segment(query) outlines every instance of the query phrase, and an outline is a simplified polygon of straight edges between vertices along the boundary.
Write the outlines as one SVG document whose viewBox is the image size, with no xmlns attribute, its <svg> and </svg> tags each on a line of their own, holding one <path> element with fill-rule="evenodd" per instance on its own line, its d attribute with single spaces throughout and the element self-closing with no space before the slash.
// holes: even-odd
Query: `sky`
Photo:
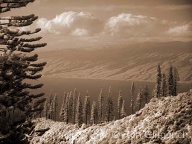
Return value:
<svg viewBox="0 0 192 144">
<path fill-rule="evenodd" d="M 27 7 L 13 10 L 2 15 L 4 16 L 36 14 L 40 18 L 31 26 L 22 28 L 22 30 L 33 29 L 39 26 L 42 30 L 41 35 L 43 36 L 45 41 L 49 41 L 49 47 L 62 48 L 91 47 L 111 45 L 117 45 L 142 42 L 147 41 L 190 41 L 192 37 L 192 0 L 116 0 L 36 0 L 35 2 L 28 5 Z"/>
</svg>

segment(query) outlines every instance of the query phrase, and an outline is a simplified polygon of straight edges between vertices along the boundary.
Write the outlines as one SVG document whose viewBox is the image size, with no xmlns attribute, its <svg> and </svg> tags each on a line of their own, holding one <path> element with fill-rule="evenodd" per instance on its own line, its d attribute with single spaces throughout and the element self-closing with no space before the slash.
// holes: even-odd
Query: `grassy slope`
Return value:
<svg viewBox="0 0 192 144">
<path fill-rule="evenodd" d="M 166 73 L 170 64 L 172 64 L 178 68 L 181 80 L 182 81 L 190 81 L 192 76 L 192 66 L 191 68 L 192 60 L 192 42 L 164 42 L 160 43 L 150 42 L 145 42 L 147 43 L 134 44 L 126 46 L 118 46 L 120 45 L 113 46 L 109 46 L 106 48 L 84 49 L 72 49 L 41 52 L 40 55 L 40 59 L 48 62 L 48 64 L 43 72 L 44 76 L 52 76 L 68 78 L 72 77 L 73 78 L 103 79 L 124 80 L 141 80 L 154 81 L 156 77 L 156 67 L 159 62 L 162 66 L 163 70 Z"/>
<path fill-rule="evenodd" d="M 34 134 L 31 143 L 38 144 L 48 143 L 55 144 L 75 143 L 80 144 L 101 144 L 114 143 L 118 144 L 129 143 L 164 143 L 168 144 L 181 143 L 188 143 L 192 142 L 192 93 L 188 92 L 189 93 L 182 93 L 175 97 L 167 97 L 158 99 L 154 98 L 142 109 L 135 114 L 124 118 L 119 120 L 104 124 L 91 126 L 86 128 L 84 124 L 80 129 L 75 125 L 67 125 L 62 122 L 54 122 L 49 120 L 41 119 L 37 119 L 35 130 L 49 127 L 50 129 L 41 136 L 37 136 L 35 132 Z M 160 136 L 151 136 L 151 132 L 153 134 L 172 134 L 169 136 L 165 136 L 164 138 Z M 136 134 L 137 137 L 131 136 L 131 134 Z M 184 134 L 184 138 L 180 138 L 182 137 L 181 133 Z M 147 133 L 149 137 L 147 139 Z"/>
</svg>

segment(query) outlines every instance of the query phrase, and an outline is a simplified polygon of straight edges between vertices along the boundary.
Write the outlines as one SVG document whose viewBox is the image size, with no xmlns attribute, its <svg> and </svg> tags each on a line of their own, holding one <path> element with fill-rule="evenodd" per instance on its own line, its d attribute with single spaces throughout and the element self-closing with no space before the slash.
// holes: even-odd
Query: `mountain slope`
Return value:
<svg viewBox="0 0 192 144">
<path fill-rule="evenodd" d="M 135 114 L 109 123 L 87 127 L 84 124 L 80 129 L 75 125 L 67 125 L 63 122 L 54 122 L 49 120 L 41 119 L 36 120 L 35 132 L 30 143 L 35 144 L 40 144 L 44 143 L 49 144 L 97 144 L 110 144 L 117 143 L 115 144 L 142 143 L 161 143 L 170 144 L 181 143 L 190 144 L 192 141 L 192 92 L 187 93 L 182 93 L 175 97 L 167 97 L 158 99 L 154 98 L 142 109 Z M 48 128 L 50 129 L 40 136 L 37 135 L 37 131 Z"/>
<path fill-rule="evenodd" d="M 123 80 L 141 80 L 154 81 L 156 78 L 156 68 L 158 63 L 162 64 L 163 72 L 167 73 L 170 64 L 172 64 L 178 68 L 180 76 L 181 81 L 191 81 L 192 73 L 191 75 L 192 67 L 192 42 L 163 42 L 159 43 L 155 42 L 147 42 L 143 43 L 126 45 L 116 45 L 103 47 L 99 48 L 85 49 L 67 49 L 51 51 L 41 52 L 40 60 L 48 62 L 48 63 L 43 72 L 44 76 L 53 76 L 67 78 L 75 78 L 98 79 Z"/>
</svg>

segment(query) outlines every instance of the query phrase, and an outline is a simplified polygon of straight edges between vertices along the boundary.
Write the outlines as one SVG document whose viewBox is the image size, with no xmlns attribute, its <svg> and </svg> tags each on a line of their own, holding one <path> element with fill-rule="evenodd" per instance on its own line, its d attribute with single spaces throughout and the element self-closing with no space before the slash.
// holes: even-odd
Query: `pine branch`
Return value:
<svg viewBox="0 0 192 144">
<path fill-rule="evenodd" d="M 42 67 L 46 65 L 48 63 L 44 62 L 42 63 L 35 64 L 31 64 L 28 66 L 38 67 Z"/>
<path fill-rule="evenodd" d="M 22 59 L 25 61 L 32 61 L 30 62 L 35 61 L 38 59 L 38 55 L 36 54 L 32 55 L 34 56 L 28 56 L 27 58 L 27 56 Z"/>
<path fill-rule="evenodd" d="M 20 47 L 18 50 L 18 51 L 30 53 L 30 52 L 34 51 L 34 48 L 28 48 Z"/>
<path fill-rule="evenodd" d="M 24 47 L 36 49 L 35 48 L 43 47 L 47 45 L 46 43 L 34 44 L 24 43 L 22 46 Z"/>
<path fill-rule="evenodd" d="M 41 78 L 42 75 L 40 74 L 36 75 L 26 75 L 25 78 L 28 79 L 37 79 Z"/>
<path fill-rule="evenodd" d="M 36 98 L 37 98 L 41 97 L 45 95 L 45 93 L 41 93 L 39 94 L 33 94 L 29 95 L 29 97 Z"/>
<path fill-rule="evenodd" d="M 33 74 L 39 72 L 43 70 L 43 67 L 38 67 L 36 68 L 27 68 L 26 71 L 31 71 L 32 73 Z"/>
<path fill-rule="evenodd" d="M 35 102 L 33 106 L 35 108 L 41 104 L 46 101 L 46 98 L 41 98 L 43 99 L 40 99 L 36 101 Z"/>
<path fill-rule="evenodd" d="M 38 41 L 42 39 L 42 37 L 38 37 L 34 38 L 29 38 L 31 39 L 21 38 L 20 41 L 23 42 L 31 42 Z"/>
</svg>

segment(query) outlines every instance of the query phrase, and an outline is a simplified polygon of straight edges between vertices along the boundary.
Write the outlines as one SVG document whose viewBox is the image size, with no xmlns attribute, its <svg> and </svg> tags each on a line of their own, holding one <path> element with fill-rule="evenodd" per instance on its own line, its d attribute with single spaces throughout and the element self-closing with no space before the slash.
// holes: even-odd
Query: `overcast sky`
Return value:
<svg viewBox="0 0 192 144">
<path fill-rule="evenodd" d="M 124 44 L 132 42 L 145 41 L 171 41 L 175 40 L 184 41 L 189 41 L 192 37 L 192 0 L 119 0 L 35 0 L 37 1 L 24 8 L 13 10 L 2 15 L 4 16 L 19 15 L 25 15 L 33 13 L 40 17 L 30 28 L 23 28 L 26 29 L 30 29 L 36 27 L 42 28 L 42 35 L 45 41 L 49 41 L 51 47 L 61 48 L 74 47 L 85 47 L 99 45 L 103 45 Z"/>
</svg>

